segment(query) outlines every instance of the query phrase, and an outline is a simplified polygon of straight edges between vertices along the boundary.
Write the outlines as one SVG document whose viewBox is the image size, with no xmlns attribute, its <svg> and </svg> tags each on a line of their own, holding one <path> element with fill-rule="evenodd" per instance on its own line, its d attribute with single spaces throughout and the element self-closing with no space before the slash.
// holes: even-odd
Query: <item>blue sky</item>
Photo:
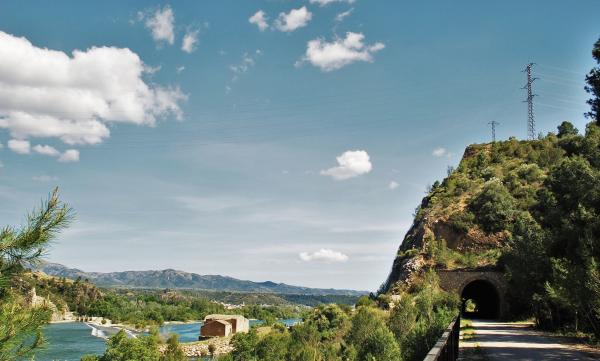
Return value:
<svg viewBox="0 0 600 361">
<path fill-rule="evenodd" d="M 592 66 L 591 47 L 600 34 L 599 1 L 444 1 L 410 2 L 368 0 L 216 1 L 141 2 L 0 2 L 0 218 L 3 224 L 21 224 L 25 210 L 29 210 L 56 185 L 78 214 L 75 223 L 53 245 L 47 259 L 90 271 L 173 268 L 204 274 L 222 274 L 244 279 L 276 281 L 309 286 L 374 290 L 384 281 L 397 249 L 428 184 L 443 178 L 448 165 L 456 165 L 466 144 L 490 141 L 489 121 L 498 121 L 497 137 L 526 137 L 526 119 L 523 66 L 535 61 L 537 131 L 549 132 L 565 119 L 584 129 L 586 105 L 583 78 Z"/>
</svg>

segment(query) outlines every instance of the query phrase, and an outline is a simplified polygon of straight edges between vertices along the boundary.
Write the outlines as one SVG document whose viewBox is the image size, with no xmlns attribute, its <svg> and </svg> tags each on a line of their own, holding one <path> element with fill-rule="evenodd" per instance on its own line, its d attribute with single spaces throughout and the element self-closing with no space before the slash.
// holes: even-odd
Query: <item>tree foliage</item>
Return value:
<svg viewBox="0 0 600 361">
<path fill-rule="evenodd" d="M 41 332 L 41 327 L 49 321 L 51 312 L 43 306 L 37 307 L 32 307 L 23 298 L 11 291 L 8 286 L 22 273 L 27 265 L 39 261 L 49 243 L 56 237 L 58 233 L 68 225 L 73 215 L 71 209 L 59 200 L 58 192 L 56 188 L 50 195 L 47 201 L 43 202 L 40 207 L 29 214 L 25 225 L 19 228 L 7 226 L 0 231 L 0 361 L 15 360 L 27 355 L 41 344 L 43 340 Z"/>
<path fill-rule="evenodd" d="M 107 343 L 107 348 L 104 354 L 100 356 L 88 355 L 82 357 L 81 361 L 188 361 L 180 347 L 176 336 L 171 336 L 167 341 L 166 347 L 162 353 L 159 348 L 160 341 L 157 333 L 153 331 L 150 335 L 133 338 L 128 337 L 125 331 L 121 330 L 115 335 L 110 338 Z"/>
<path fill-rule="evenodd" d="M 598 67 L 593 68 L 590 72 L 586 77 L 587 87 L 586 85 L 585 89 L 588 93 L 592 95 L 592 98 L 587 101 L 591 108 L 589 112 L 585 114 L 588 117 L 595 120 L 599 126 L 600 124 L 600 66 L 596 66 Z M 596 60 L 597 64 L 600 64 L 600 37 L 594 45 L 592 52 L 592 57 Z"/>
</svg>

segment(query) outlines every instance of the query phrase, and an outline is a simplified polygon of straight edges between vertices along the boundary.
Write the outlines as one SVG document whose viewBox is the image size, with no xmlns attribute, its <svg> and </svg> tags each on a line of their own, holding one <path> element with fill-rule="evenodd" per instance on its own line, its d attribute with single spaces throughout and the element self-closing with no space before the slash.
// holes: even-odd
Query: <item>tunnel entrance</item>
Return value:
<svg viewBox="0 0 600 361">
<path fill-rule="evenodd" d="M 494 319 L 499 317 L 500 301 L 499 296 L 495 286 L 489 282 L 484 280 L 475 280 L 466 285 L 463 290 L 461 295 L 462 305 L 461 310 L 463 317 L 471 318 Z"/>
</svg>

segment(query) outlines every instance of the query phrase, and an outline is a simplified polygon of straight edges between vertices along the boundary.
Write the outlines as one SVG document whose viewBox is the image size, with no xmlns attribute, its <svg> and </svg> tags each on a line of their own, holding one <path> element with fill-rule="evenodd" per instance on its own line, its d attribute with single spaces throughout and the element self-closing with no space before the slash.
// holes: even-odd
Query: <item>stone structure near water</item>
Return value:
<svg viewBox="0 0 600 361">
<path fill-rule="evenodd" d="M 200 338 L 213 337 L 226 337 L 240 332 L 244 333 L 249 331 L 249 320 L 240 315 L 227 315 L 213 314 L 205 317 L 204 322 L 200 330 Z"/>
</svg>

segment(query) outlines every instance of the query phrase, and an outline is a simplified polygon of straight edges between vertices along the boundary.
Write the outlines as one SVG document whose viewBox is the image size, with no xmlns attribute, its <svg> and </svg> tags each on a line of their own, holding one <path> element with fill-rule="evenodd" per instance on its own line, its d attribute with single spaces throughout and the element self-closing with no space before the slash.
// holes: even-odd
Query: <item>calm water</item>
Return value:
<svg viewBox="0 0 600 361">
<path fill-rule="evenodd" d="M 105 340 L 98 337 L 92 336 L 92 329 L 84 323 L 60 323 L 58 324 L 51 324 L 45 327 L 44 333 L 46 344 L 43 349 L 36 351 L 35 356 L 35 361 L 79 361 L 82 356 L 88 354 L 94 354 L 98 355 L 103 354 L 106 347 Z M 198 340 L 200 327 L 202 323 L 179 324 L 174 324 L 166 325 L 160 328 L 160 334 L 167 335 L 173 333 L 178 334 L 181 342 L 192 342 Z M 294 325 L 302 320 L 297 319 L 287 319 L 279 321 L 289 326 Z M 263 322 L 259 320 L 251 320 L 250 325 L 258 325 Z"/>
<path fill-rule="evenodd" d="M 105 340 L 91 335 L 92 329 L 84 323 L 60 323 L 58 324 L 51 324 L 46 327 L 44 333 L 46 344 L 43 349 L 36 351 L 35 358 L 36 361 L 79 361 L 82 356 L 88 354 L 103 354 L 106 347 Z"/>
</svg>

